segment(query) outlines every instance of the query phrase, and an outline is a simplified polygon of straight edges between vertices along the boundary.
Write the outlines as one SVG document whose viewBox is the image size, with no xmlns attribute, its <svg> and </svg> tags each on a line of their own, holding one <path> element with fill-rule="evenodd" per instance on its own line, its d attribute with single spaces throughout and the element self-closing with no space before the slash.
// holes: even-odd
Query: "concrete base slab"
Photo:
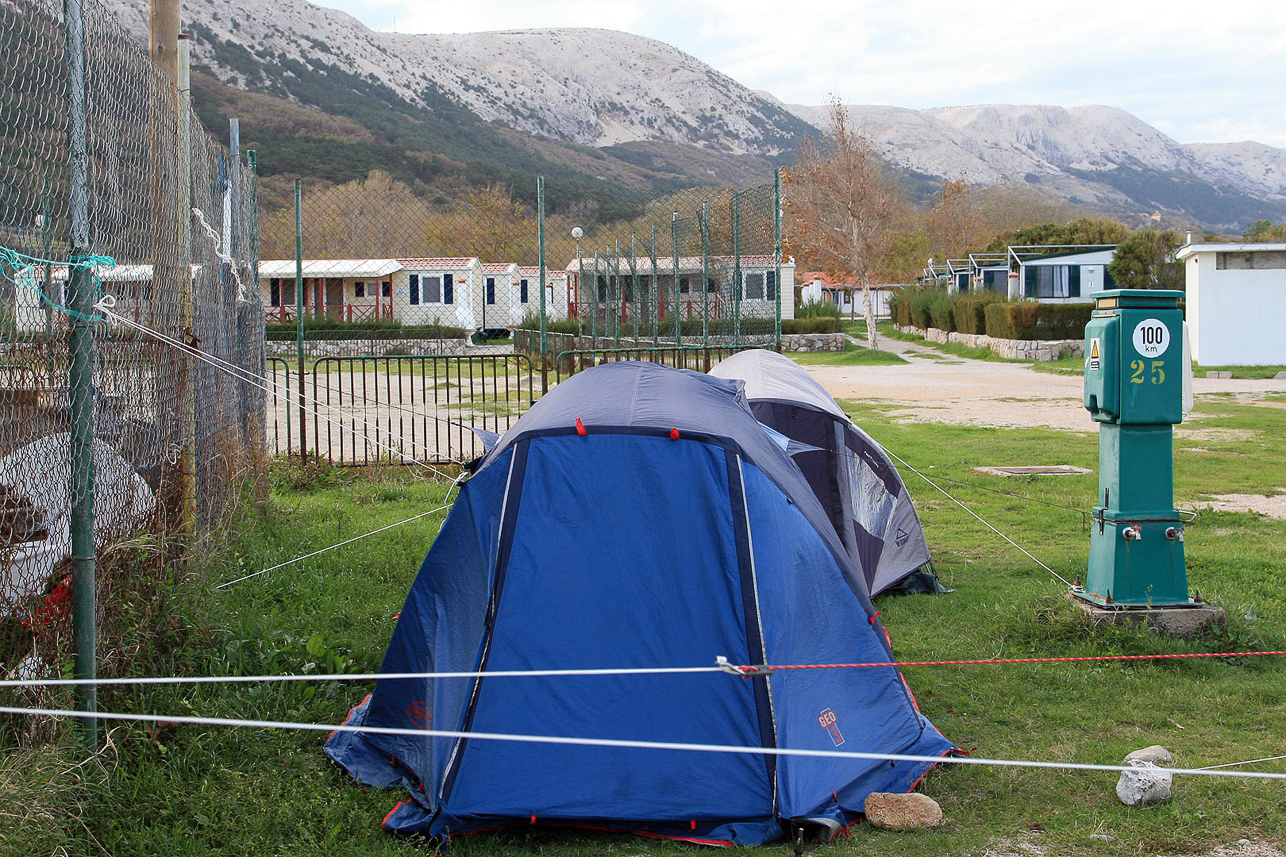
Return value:
<svg viewBox="0 0 1286 857">
<path fill-rule="evenodd" d="M 1180 638 L 1189 638 L 1207 628 L 1224 625 L 1227 621 L 1224 608 L 1206 604 L 1195 604 L 1190 606 L 1158 608 L 1109 608 L 1092 604 L 1069 593 L 1069 600 L 1088 615 L 1095 626 L 1108 624 L 1119 625 L 1145 623 L 1157 632 Z"/>
</svg>

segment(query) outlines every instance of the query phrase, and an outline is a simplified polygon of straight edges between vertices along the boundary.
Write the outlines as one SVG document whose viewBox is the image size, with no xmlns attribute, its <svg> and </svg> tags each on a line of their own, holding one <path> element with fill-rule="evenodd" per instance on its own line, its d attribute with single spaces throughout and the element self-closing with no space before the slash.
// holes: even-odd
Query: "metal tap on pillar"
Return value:
<svg viewBox="0 0 1286 857">
<path fill-rule="evenodd" d="M 1182 292 L 1161 290 L 1110 290 L 1095 294 L 1096 305 L 1085 333 L 1084 405 L 1100 427 L 1100 472 L 1097 504 L 1093 510 L 1090 552 L 1085 585 L 1074 594 L 1102 607 L 1170 607 L 1190 605 L 1185 565 L 1183 521 L 1173 506 L 1173 425 L 1183 421 L 1183 383 L 1188 367 L 1183 343 Z"/>
</svg>

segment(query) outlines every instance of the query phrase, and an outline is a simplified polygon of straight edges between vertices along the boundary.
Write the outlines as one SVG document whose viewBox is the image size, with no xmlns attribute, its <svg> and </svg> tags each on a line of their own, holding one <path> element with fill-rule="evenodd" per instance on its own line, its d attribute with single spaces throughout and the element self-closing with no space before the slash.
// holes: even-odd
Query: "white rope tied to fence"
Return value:
<svg viewBox="0 0 1286 857">
<path fill-rule="evenodd" d="M 245 286 L 238 271 L 239 262 L 228 253 L 222 250 L 222 239 L 213 227 L 207 222 L 203 213 L 200 209 L 193 207 L 192 212 L 213 243 L 215 255 L 223 262 L 227 264 L 238 288 L 238 303 L 247 303 L 248 299 Z"/>
<path fill-rule="evenodd" d="M 97 711 L 93 712 L 39 708 L 0 707 L 0 713 L 67 718 L 94 718 L 105 720 L 322 732 L 331 733 L 340 732 L 426 738 L 447 738 L 541 744 L 754 755 L 762 755 L 898 762 L 1069 770 L 1118 773 L 1138 770 L 1129 766 L 952 756 L 935 756 L 832 750 L 817 750 L 771 747 L 587 738 L 506 733 L 318 724 L 314 723 L 174 715 L 141 714 Z M 1286 780 L 1286 773 L 1243 771 L 1212 768 L 1164 768 L 1167 774 L 1270 780 Z"/>
</svg>

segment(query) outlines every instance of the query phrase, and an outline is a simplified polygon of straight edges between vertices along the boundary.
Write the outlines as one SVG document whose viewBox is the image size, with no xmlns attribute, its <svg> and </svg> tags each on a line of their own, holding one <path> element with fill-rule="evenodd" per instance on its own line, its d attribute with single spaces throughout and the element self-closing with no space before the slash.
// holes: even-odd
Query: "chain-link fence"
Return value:
<svg viewBox="0 0 1286 857">
<path fill-rule="evenodd" d="M 327 405 L 316 415 L 289 407 L 284 396 L 269 404 L 269 445 L 278 452 L 315 452 L 336 461 L 366 462 L 373 451 L 393 460 L 466 461 L 482 450 L 472 433 L 451 430 L 453 423 L 504 430 L 552 380 L 601 359 L 646 359 L 701 368 L 733 348 L 777 345 L 783 319 L 794 317 L 794 261 L 780 257 L 779 190 L 774 183 L 742 191 L 698 187 L 645 204 L 629 190 L 608 208 L 563 193 L 539 180 L 530 189 L 496 186 L 445 195 L 374 171 L 364 180 L 331 186 L 316 180 L 295 182 L 293 196 L 278 182 L 264 211 L 259 287 L 267 324 L 269 367 L 277 381 Z M 420 426 L 419 437 L 435 439 L 408 450 L 391 425 L 398 420 Z"/>
<path fill-rule="evenodd" d="M 96 0 L 0 0 L 0 272 L 0 672 L 31 679 L 61 672 L 75 640 L 78 675 L 94 669 L 84 656 L 96 638 L 107 641 L 97 671 L 110 673 L 130 650 L 117 639 L 123 623 L 141 621 L 135 610 L 141 577 L 158 574 L 170 533 L 197 536 L 212 529 L 240 499 L 245 478 L 262 459 L 263 314 L 255 281 L 255 179 L 252 171 L 202 128 L 186 98 Z"/>
</svg>

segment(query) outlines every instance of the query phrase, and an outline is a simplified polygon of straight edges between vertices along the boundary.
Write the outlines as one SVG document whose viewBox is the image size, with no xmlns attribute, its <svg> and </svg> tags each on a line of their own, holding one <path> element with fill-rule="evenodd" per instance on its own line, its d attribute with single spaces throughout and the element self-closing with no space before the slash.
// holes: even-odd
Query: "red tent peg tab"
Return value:
<svg viewBox="0 0 1286 857">
<path fill-rule="evenodd" d="M 669 436 L 671 440 L 676 440 L 680 439 L 680 433 L 677 427 L 670 430 Z"/>
<path fill-rule="evenodd" d="M 576 430 L 578 435 L 583 437 L 587 436 L 588 432 L 583 423 L 581 418 L 577 417 L 575 421 Z"/>
</svg>

